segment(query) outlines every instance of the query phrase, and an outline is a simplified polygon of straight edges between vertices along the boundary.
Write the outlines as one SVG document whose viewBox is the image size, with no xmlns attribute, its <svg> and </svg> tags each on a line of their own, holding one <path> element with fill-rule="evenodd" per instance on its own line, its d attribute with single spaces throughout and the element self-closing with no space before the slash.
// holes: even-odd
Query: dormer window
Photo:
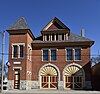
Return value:
<svg viewBox="0 0 100 94">
<path fill-rule="evenodd" d="M 57 41 L 68 40 L 68 34 L 66 33 L 54 33 L 52 34 L 43 34 L 43 41 Z"/>
<path fill-rule="evenodd" d="M 64 40 L 64 33 L 62 33 L 62 40 Z"/>
<path fill-rule="evenodd" d="M 56 40 L 58 40 L 58 34 L 56 34 Z"/>
<path fill-rule="evenodd" d="M 56 40 L 55 39 L 55 35 L 53 33 L 52 35 L 52 41 Z"/>
<path fill-rule="evenodd" d="M 49 34 L 47 34 L 46 37 L 47 37 L 47 41 L 49 41 Z"/>
</svg>

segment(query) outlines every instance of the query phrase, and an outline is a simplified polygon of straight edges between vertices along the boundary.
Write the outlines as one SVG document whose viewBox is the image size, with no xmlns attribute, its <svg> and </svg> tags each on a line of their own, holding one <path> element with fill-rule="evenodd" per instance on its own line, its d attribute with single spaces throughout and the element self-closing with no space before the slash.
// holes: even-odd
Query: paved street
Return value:
<svg viewBox="0 0 100 94">
<path fill-rule="evenodd" d="M 13 90 L 5 91 L 2 93 L 0 93 L 1 94 L 100 94 L 100 91 L 90 91 L 76 90 L 40 90 L 36 89 L 34 90 Z"/>
</svg>

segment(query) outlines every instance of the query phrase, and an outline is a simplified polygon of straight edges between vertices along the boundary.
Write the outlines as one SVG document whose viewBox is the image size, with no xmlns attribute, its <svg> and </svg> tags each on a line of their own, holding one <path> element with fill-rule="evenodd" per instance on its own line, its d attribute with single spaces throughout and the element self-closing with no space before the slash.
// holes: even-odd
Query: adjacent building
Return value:
<svg viewBox="0 0 100 94">
<path fill-rule="evenodd" d="M 27 23 L 24 17 L 22 17 L 14 23 L 11 27 L 6 30 L 9 34 L 9 61 L 11 65 L 8 69 L 8 89 L 19 89 L 23 90 L 28 89 L 86 89 L 84 88 L 89 89 L 91 88 L 91 69 L 90 50 L 91 47 L 94 43 L 95 42 L 87 38 L 85 38 L 84 33 L 84 29 L 82 29 L 82 35 L 80 36 L 71 32 L 69 28 L 65 25 L 57 18 L 56 17 L 51 20 L 41 31 L 41 35 L 37 37 L 34 36 Z"/>
</svg>

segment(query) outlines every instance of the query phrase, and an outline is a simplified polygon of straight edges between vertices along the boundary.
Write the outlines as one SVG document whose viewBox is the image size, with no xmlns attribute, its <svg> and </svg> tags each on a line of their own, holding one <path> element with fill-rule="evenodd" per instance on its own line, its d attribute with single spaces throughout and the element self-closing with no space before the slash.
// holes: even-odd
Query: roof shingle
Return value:
<svg viewBox="0 0 100 94">
<path fill-rule="evenodd" d="M 29 27 L 27 23 L 26 22 L 25 18 L 23 17 L 22 17 L 16 21 L 12 26 L 8 28 L 8 30 L 12 30 L 25 29 L 29 29 Z"/>
<path fill-rule="evenodd" d="M 56 41 L 51 41 L 52 42 L 83 42 L 88 41 L 86 42 L 93 41 L 89 39 L 78 35 L 71 32 L 70 31 L 70 36 L 69 34 L 68 40 Z M 49 41 L 45 41 L 39 40 L 34 40 L 33 43 L 38 43 L 51 42 Z M 41 37 L 42 37 L 42 36 L 41 35 Z"/>
</svg>

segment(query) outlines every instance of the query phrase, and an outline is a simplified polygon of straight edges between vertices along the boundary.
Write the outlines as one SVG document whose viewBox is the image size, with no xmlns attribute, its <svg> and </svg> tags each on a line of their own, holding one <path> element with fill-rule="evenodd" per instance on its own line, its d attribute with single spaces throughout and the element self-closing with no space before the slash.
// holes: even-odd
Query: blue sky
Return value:
<svg viewBox="0 0 100 94">
<path fill-rule="evenodd" d="M 100 34 L 100 0 L 0 0 L 0 31 L 6 30 L 8 28 L 22 16 L 24 16 L 26 19 L 27 23 L 28 23 L 30 28 L 35 36 L 41 35 L 40 34 L 40 32 L 45 25 L 54 17 L 56 16 L 57 17 L 67 26 L 69 27 L 72 32 L 80 35 L 81 33 L 81 28 L 84 27 L 85 31 L 85 37 L 89 38 L 90 39 L 95 41 L 95 44 L 92 46 L 91 53 L 92 56 L 96 55 L 100 54 L 100 43 L 99 45 L 100 38 L 99 40 Z M 5 53 L 8 53 L 8 47 L 9 43 L 8 38 L 9 40 L 9 35 L 6 31 L 5 38 Z M 0 38 L 0 52 L 1 54 L 1 46 L 2 42 L 1 39 L 1 35 Z M 5 61 L 6 61 L 8 56 L 6 54 L 5 57 Z M 0 54 L 0 59 L 1 59 L 1 55 Z"/>
</svg>

